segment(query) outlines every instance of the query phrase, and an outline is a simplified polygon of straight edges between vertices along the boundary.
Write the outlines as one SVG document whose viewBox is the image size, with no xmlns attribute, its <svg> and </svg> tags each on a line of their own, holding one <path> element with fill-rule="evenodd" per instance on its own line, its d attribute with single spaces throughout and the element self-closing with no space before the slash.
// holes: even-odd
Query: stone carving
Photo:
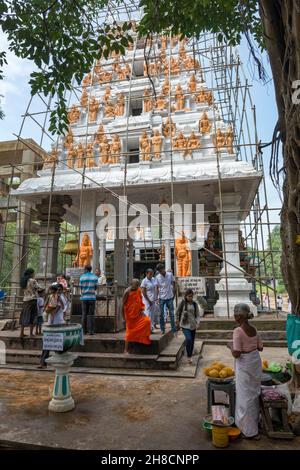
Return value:
<svg viewBox="0 0 300 470">
<path fill-rule="evenodd" d="M 97 121 L 97 115 L 99 107 L 99 103 L 95 97 L 92 97 L 89 104 L 89 122 L 93 122 Z"/>
<path fill-rule="evenodd" d="M 118 81 L 119 80 L 125 80 L 126 78 L 127 72 L 126 68 L 122 67 L 119 65 L 118 64 L 116 71 Z"/>
<path fill-rule="evenodd" d="M 234 136 L 232 126 L 230 126 L 227 131 L 226 136 L 226 146 L 229 154 L 233 154 L 234 153 L 233 148 L 233 144 Z"/>
<path fill-rule="evenodd" d="M 165 78 L 165 79 L 162 86 L 162 94 L 165 96 L 169 96 L 170 88 L 170 84 L 168 78 Z"/>
<path fill-rule="evenodd" d="M 188 241 L 183 231 L 182 234 L 180 238 L 176 239 L 175 246 L 175 254 L 177 262 L 177 275 L 180 277 L 186 277 L 191 275 L 190 271 L 191 257 L 191 251 L 188 244 Z"/>
<path fill-rule="evenodd" d="M 214 100 L 213 99 L 213 95 L 212 91 L 207 91 L 206 96 L 207 104 L 208 102 L 209 106 L 211 106 Z"/>
<path fill-rule="evenodd" d="M 180 64 L 179 60 L 177 60 L 173 57 L 171 57 L 170 62 L 170 66 L 171 74 L 174 75 L 180 74 Z"/>
<path fill-rule="evenodd" d="M 159 63 L 157 62 L 153 62 L 149 63 L 145 62 L 144 65 L 144 76 L 152 75 L 154 76 L 158 75 L 159 71 Z"/>
<path fill-rule="evenodd" d="M 94 159 L 94 150 L 93 143 L 88 143 L 86 149 L 86 165 L 89 169 L 90 168 L 95 166 Z"/>
<path fill-rule="evenodd" d="M 95 132 L 94 143 L 96 144 L 100 144 L 102 141 L 105 134 L 104 128 L 103 124 L 100 124 L 98 128 L 96 134 Z"/>
<path fill-rule="evenodd" d="M 186 146 L 186 150 L 184 154 L 184 157 L 188 156 L 192 156 L 193 152 L 193 150 L 200 148 L 200 139 L 196 136 L 194 131 L 192 131 L 191 135 L 187 139 Z"/>
<path fill-rule="evenodd" d="M 111 94 L 111 89 L 109 85 L 107 85 L 105 89 L 105 92 L 103 97 L 103 101 L 105 104 L 109 101 Z"/>
<path fill-rule="evenodd" d="M 120 161 L 121 144 L 119 136 L 116 133 L 113 137 L 112 142 L 110 148 L 111 154 L 110 158 L 110 162 L 113 164 L 119 163 Z"/>
<path fill-rule="evenodd" d="M 143 96 L 143 103 L 144 107 L 143 111 L 147 113 L 148 112 L 150 112 L 153 108 L 153 102 L 152 98 L 150 94 L 150 90 L 149 89 L 145 89 Z"/>
<path fill-rule="evenodd" d="M 175 93 L 176 107 L 177 110 L 183 110 L 185 105 L 185 99 L 183 91 L 181 86 L 179 82 L 176 87 Z"/>
<path fill-rule="evenodd" d="M 130 79 L 131 75 L 131 67 L 129 63 L 126 63 L 125 66 L 126 74 L 126 78 L 129 79 Z"/>
<path fill-rule="evenodd" d="M 153 155 L 155 160 L 159 159 L 161 155 L 162 144 L 163 140 L 159 130 L 155 130 L 154 133 L 154 134 L 151 140 L 152 145 Z"/>
<path fill-rule="evenodd" d="M 76 148 L 74 147 L 73 143 L 68 147 L 67 160 L 67 167 L 69 167 L 74 168 L 75 164 L 75 162 L 77 154 Z"/>
<path fill-rule="evenodd" d="M 210 132 L 212 124 L 211 123 L 208 118 L 207 113 L 203 113 L 199 121 L 199 130 L 202 134 L 206 134 Z"/>
<path fill-rule="evenodd" d="M 198 63 L 197 59 L 193 59 L 192 57 L 188 56 L 187 57 L 184 61 L 184 68 L 187 70 L 195 70 L 199 69 L 199 61 Z"/>
<path fill-rule="evenodd" d="M 94 74 L 97 76 L 99 76 L 102 71 L 103 67 L 102 68 L 101 62 L 102 61 L 98 60 L 97 59 L 96 64 L 94 68 Z"/>
<path fill-rule="evenodd" d="M 105 83 L 106 82 L 110 82 L 112 81 L 112 77 L 113 75 L 111 71 L 102 71 L 98 76 L 98 80 L 99 84 Z"/>
<path fill-rule="evenodd" d="M 187 140 L 184 136 L 183 132 L 179 132 L 178 136 L 173 140 L 173 147 L 175 150 L 179 150 L 181 151 L 185 149 L 187 144 Z"/>
<path fill-rule="evenodd" d="M 108 101 L 105 106 L 104 112 L 104 116 L 107 117 L 115 117 L 115 109 L 114 104 L 110 101 Z"/>
<path fill-rule="evenodd" d="M 43 166 L 43 170 L 47 169 L 51 169 L 54 168 L 54 167 L 57 162 L 58 155 L 58 151 L 56 147 L 53 145 L 49 154 L 45 157 Z"/>
<path fill-rule="evenodd" d="M 150 161 L 151 151 L 151 144 L 149 138 L 148 140 L 147 132 L 144 130 L 139 140 L 139 144 L 140 158 L 142 161 Z"/>
<path fill-rule="evenodd" d="M 162 94 L 161 94 L 157 97 L 156 102 L 156 109 L 159 110 L 165 110 L 167 106 L 167 102 Z"/>
<path fill-rule="evenodd" d="M 88 103 L 88 94 L 86 88 L 83 88 L 81 97 L 80 102 L 82 108 L 86 108 Z"/>
<path fill-rule="evenodd" d="M 81 142 L 80 142 L 77 147 L 76 151 L 77 155 L 76 167 L 79 168 L 83 168 L 84 164 L 85 152 L 85 150 Z"/>
<path fill-rule="evenodd" d="M 179 47 L 179 56 L 182 61 L 185 61 L 187 57 L 187 56 L 185 48 L 185 44 L 183 43 L 181 43 Z"/>
<path fill-rule="evenodd" d="M 91 241 L 89 236 L 88 233 L 84 233 L 80 247 L 77 255 L 74 262 L 74 266 L 79 267 L 83 267 L 91 265 L 93 254 L 93 250 Z"/>
<path fill-rule="evenodd" d="M 124 115 L 125 107 L 125 97 L 123 93 L 122 92 L 117 94 L 116 112 L 115 115 L 118 116 L 122 116 Z"/>
<path fill-rule="evenodd" d="M 75 105 L 73 105 L 68 113 L 68 122 L 71 124 L 73 124 L 77 122 L 80 116 L 80 112 L 77 106 Z"/>
<path fill-rule="evenodd" d="M 72 145 L 74 140 L 73 135 L 71 128 L 69 128 L 64 143 L 64 147 L 67 149 Z"/>
<path fill-rule="evenodd" d="M 195 93 L 197 90 L 197 82 L 195 74 L 193 74 L 190 78 L 188 84 L 188 89 L 190 93 Z"/>
<path fill-rule="evenodd" d="M 206 93 L 202 87 L 199 92 L 196 96 L 196 102 L 199 103 L 205 103 L 206 101 Z"/>
<path fill-rule="evenodd" d="M 163 136 L 167 138 L 174 137 L 176 133 L 176 125 L 169 116 L 166 120 L 162 125 L 162 132 Z"/>
<path fill-rule="evenodd" d="M 161 38 L 161 51 L 165 51 L 167 46 L 167 37 L 164 35 L 162 35 Z"/>
<path fill-rule="evenodd" d="M 104 135 L 103 139 L 99 146 L 100 150 L 101 163 L 104 164 L 105 164 L 109 163 L 110 157 L 110 145 L 106 136 Z"/>
<path fill-rule="evenodd" d="M 213 135 L 212 139 L 216 150 L 219 151 L 223 147 L 225 147 L 226 143 L 226 139 L 224 133 L 220 130 L 222 129 L 217 129 L 217 131 L 215 135 Z"/>
<path fill-rule="evenodd" d="M 82 87 L 86 87 L 92 85 L 92 76 L 90 72 L 89 74 L 88 74 L 83 78 L 82 83 Z"/>
</svg>

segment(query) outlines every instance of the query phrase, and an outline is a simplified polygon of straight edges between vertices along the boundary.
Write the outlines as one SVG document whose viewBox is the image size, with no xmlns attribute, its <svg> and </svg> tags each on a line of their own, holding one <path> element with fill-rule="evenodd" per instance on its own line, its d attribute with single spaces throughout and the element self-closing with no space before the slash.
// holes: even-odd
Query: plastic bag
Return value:
<svg viewBox="0 0 300 470">
<path fill-rule="evenodd" d="M 288 314 L 286 324 L 286 333 L 288 346 L 288 350 L 289 354 L 293 357 L 293 362 L 299 362 L 300 358 L 300 317 L 293 314 Z"/>
</svg>

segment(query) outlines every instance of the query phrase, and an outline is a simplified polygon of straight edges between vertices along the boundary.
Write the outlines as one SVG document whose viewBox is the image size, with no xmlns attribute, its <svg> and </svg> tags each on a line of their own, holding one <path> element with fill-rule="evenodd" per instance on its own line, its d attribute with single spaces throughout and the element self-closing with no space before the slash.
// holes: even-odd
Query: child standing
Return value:
<svg viewBox="0 0 300 470">
<path fill-rule="evenodd" d="M 42 333 L 43 316 L 44 308 L 44 297 L 45 289 L 41 288 L 36 292 L 38 293 L 37 302 L 37 308 L 38 312 L 36 328 L 36 335 L 41 335 Z"/>
</svg>

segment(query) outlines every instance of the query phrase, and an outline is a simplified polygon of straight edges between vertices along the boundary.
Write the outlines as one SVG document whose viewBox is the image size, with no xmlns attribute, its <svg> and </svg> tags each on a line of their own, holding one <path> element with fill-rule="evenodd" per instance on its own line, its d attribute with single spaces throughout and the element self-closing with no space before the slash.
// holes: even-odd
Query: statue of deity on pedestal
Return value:
<svg viewBox="0 0 300 470">
<path fill-rule="evenodd" d="M 176 133 L 176 125 L 169 116 L 163 124 L 162 122 L 162 132 L 163 136 L 167 138 L 174 137 Z"/>
<path fill-rule="evenodd" d="M 95 132 L 94 140 L 94 144 L 98 145 L 99 144 L 101 143 L 105 134 L 104 127 L 102 123 L 101 123 L 98 128 L 96 134 Z"/>
<path fill-rule="evenodd" d="M 190 93 L 195 93 L 197 90 L 197 82 L 195 74 L 193 74 L 190 78 L 188 84 L 188 89 Z"/>
<path fill-rule="evenodd" d="M 184 136 L 183 132 L 179 132 L 179 133 L 175 139 L 173 141 L 173 146 L 174 150 L 178 150 L 181 151 L 185 150 L 187 143 L 187 141 L 185 137 Z"/>
<path fill-rule="evenodd" d="M 176 87 L 175 93 L 176 107 L 177 110 L 183 110 L 185 105 L 185 99 L 183 91 L 181 86 L 179 82 Z"/>
<path fill-rule="evenodd" d="M 193 152 L 193 150 L 200 148 L 200 140 L 196 135 L 194 131 L 192 131 L 191 135 L 187 138 L 186 149 L 184 153 L 184 157 L 188 156 L 192 156 Z"/>
<path fill-rule="evenodd" d="M 161 110 L 165 110 L 167 106 L 167 103 L 163 95 L 161 94 L 157 97 L 156 102 L 156 109 Z"/>
<path fill-rule="evenodd" d="M 116 112 L 116 116 L 122 116 L 124 115 L 125 107 L 125 97 L 123 93 L 121 92 L 117 94 Z"/>
<path fill-rule="evenodd" d="M 171 57 L 170 62 L 170 71 L 172 75 L 175 75 L 180 74 L 181 69 L 180 68 L 180 64 L 179 60 L 177 60 L 173 57 Z"/>
<path fill-rule="evenodd" d="M 76 150 L 77 156 L 76 167 L 79 168 L 83 168 L 84 164 L 85 150 L 81 142 L 79 142 L 79 143 Z"/>
<path fill-rule="evenodd" d="M 152 98 L 150 94 L 150 90 L 147 88 L 146 88 L 143 95 L 143 103 L 144 107 L 143 111 L 147 113 L 148 112 L 150 112 L 153 108 L 153 102 Z"/>
<path fill-rule="evenodd" d="M 74 147 L 73 143 L 68 147 L 67 160 L 67 166 L 73 168 L 74 168 L 75 164 L 75 162 L 77 154 L 76 148 Z"/>
<path fill-rule="evenodd" d="M 67 150 L 72 145 L 74 140 L 72 130 L 70 127 L 68 130 L 68 132 L 65 138 L 64 142 L 64 146 Z"/>
<path fill-rule="evenodd" d="M 105 106 L 104 112 L 104 116 L 107 117 L 115 117 L 115 109 L 114 104 L 110 101 L 108 101 Z"/>
<path fill-rule="evenodd" d="M 89 168 L 93 167 L 95 166 L 94 159 L 94 150 L 93 143 L 88 143 L 86 149 L 86 167 Z"/>
<path fill-rule="evenodd" d="M 190 269 L 191 259 L 191 251 L 189 247 L 188 241 L 183 231 L 182 234 L 180 238 L 176 239 L 175 244 L 175 254 L 177 262 L 177 275 L 180 277 L 186 277 L 191 275 Z"/>
<path fill-rule="evenodd" d="M 148 140 L 147 132 L 144 130 L 139 140 L 139 145 L 140 157 L 141 161 L 150 161 L 151 153 L 151 143 L 149 138 Z"/>
<path fill-rule="evenodd" d="M 110 162 L 113 164 L 119 163 L 120 161 L 121 144 L 119 136 L 116 133 L 113 137 L 110 149 L 111 154 L 110 158 Z"/>
<path fill-rule="evenodd" d="M 199 121 L 199 130 L 202 134 L 206 134 L 210 132 L 211 128 L 211 124 L 209 120 L 206 112 L 204 112 L 201 117 Z"/>
<path fill-rule="evenodd" d="M 165 79 L 162 86 L 162 93 L 163 95 L 168 97 L 169 96 L 170 88 L 170 83 L 168 79 L 169 78 L 165 78 Z"/>
<path fill-rule="evenodd" d="M 163 140 L 159 131 L 160 130 L 156 130 L 155 129 L 154 134 L 151 140 L 152 146 L 153 156 L 155 160 L 160 159 L 161 155 L 162 144 Z"/>
<path fill-rule="evenodd" d="M 45 157 L 43 166 L 43 170 L 48 169 L 52 169 L 57 162 L 58 156 L 58 152 L 57 148 L 53 145 L 52 146 L 50 153 Z"/>
<path fill-rule="evenodd" d="M 84 233 L 81 244 L 80 245 L 79 251 L 76 257 L 74 262 L 74 266 L 79 267 L 83 267 L 92 265 L 93 250 L 91 241 L 89 236 L 88 233 Z"/>
<path fill-rule="evenodd" d="M 225 138 L 226 140 L 226 146 L 229 154 L 233 154 L 234 153 L 233 148 L 233 142 L 234 136 L 232 126 L 230 126 L 227 131 L 226 134 Z"/>
<path fill-rule="evenodd" d="M 220 151 L 222 147 L 225 147 L 226 141 L 224 133 L 222 132 L 220 128 L 218 130 L 217 128 L 217 133 L 215 135 L 214 134 L 212 139 L 216 150 L 219 151 Z"/>
<path fill-rule="evenodd" d="M 80 116 L 80 112 L 77 106 L 75 105 L 73 105 L 68 113 L 67 118 L 68 116 L 68 122 L 71 124 L 73 124 L 77 122 Z"/>
<path fill-rule="evenodd" d="M 109 85 L 107 85 L 105 89 L 105 93 L 103 97 L 103 103 L 105 104 L 109 101 L 111 94 L 111 89 Z"/>
<path fill-rule="evenodd" d="M 110 145 L 106 136 L 104 136 L 102 141 L 99 146 L 100 150 L 100 154 L 101 162 L 102 164 L 106 164 L 109 163 L 110 157 Z"/>
<path fill-rule="evenodd" d="M 99 107 L 99 103 L 95 97 L 92 97 L 89 104 L 89 122 L 93 122 L 97 121 L 97 115 Z"/>
<path fill-rule="evenodd" d="M 83 78 L 82 83 L 82 87 L 86 87 L 91 85 L 92 83 L 92 76 L 90 72 L 89 74 L 88 74 Z"/>
<path fill-rule="evenodd" d="M 81 97 L 80 101 L 81 107 L 85 109 L 87 107 L 88 101 L 88 94 L 86 88 L 83 88 Z"/>
</svg>

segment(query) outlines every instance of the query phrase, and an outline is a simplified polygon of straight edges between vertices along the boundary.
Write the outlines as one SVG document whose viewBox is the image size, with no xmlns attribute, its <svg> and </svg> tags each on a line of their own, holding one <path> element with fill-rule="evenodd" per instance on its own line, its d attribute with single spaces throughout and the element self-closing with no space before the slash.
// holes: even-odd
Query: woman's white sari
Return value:
<svg viewBox="0 0 300 470">
<path fill-rule="evenodd" d="M 262 369 L 260 356 L 258 350 L 251 351 L 253 352 L 243 354 L 235 360 L 236 390 L 236 400 L 235 423 L 241 431 L 246 437 L 251 437 L 258 434 L 259 406 L 259 398 L 261 387 L 261 371 Z"/>
</svg>

